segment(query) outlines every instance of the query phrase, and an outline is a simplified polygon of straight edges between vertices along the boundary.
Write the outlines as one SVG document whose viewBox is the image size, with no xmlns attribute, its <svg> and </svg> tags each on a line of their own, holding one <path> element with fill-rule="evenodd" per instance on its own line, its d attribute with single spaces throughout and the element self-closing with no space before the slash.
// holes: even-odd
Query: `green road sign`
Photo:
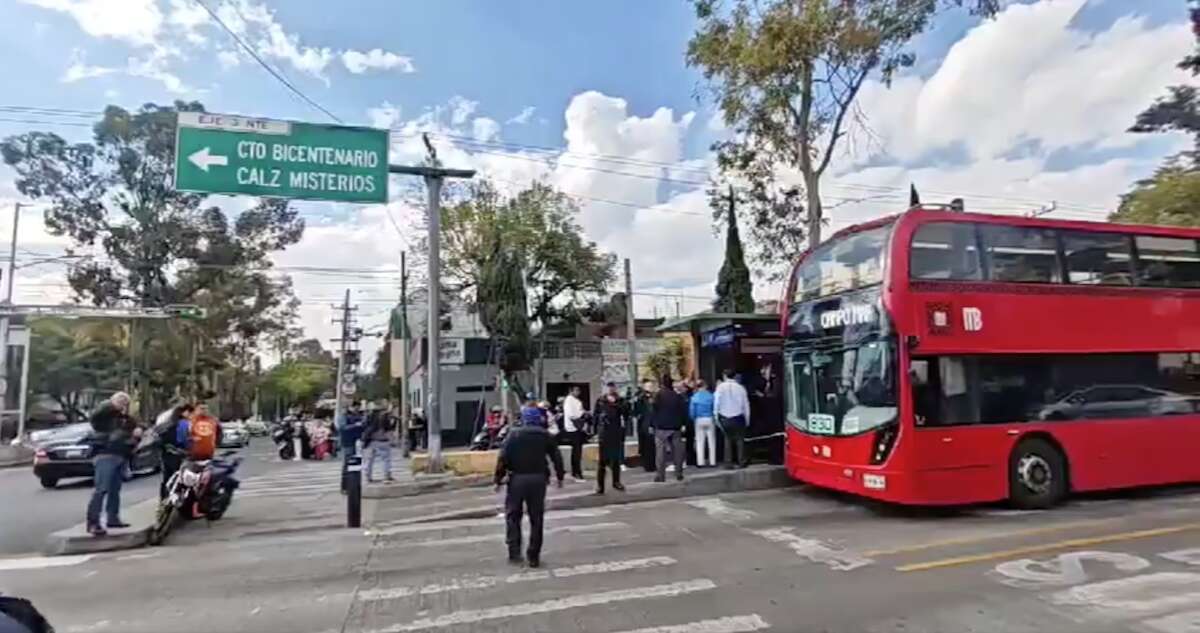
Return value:
<svg viewBox="0 0 1200 633">
<path fill-rule="evenodd" d="M 369 128 L 334 126 L 250 118 L 241 116 L 181 111 L 178 115 L 175 164 L 176 189 L 189 192 L 233 194 L 347 202 L 381 203 L 388 201 L 388 131 Z"/>
</svg>

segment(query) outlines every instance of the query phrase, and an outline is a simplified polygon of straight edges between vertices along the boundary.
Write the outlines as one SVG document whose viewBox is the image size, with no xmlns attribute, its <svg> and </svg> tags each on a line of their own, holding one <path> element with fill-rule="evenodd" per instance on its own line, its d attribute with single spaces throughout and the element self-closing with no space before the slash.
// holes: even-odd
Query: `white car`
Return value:
<svg viewBox="0 0 1200 633">
<path fill-rule="evenodd" d="M 247 446 L 250 441 L 250 435 L 244 424 L 235 421 L 221 422 L 221 431 L 220 448 L 239 448 Z"/>
</svg>

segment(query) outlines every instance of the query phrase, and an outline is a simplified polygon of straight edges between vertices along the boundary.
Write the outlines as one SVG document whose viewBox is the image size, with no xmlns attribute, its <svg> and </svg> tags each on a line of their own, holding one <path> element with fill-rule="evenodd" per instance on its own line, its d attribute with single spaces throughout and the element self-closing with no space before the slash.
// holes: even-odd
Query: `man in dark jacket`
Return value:
<svg viewBox="0 0 1200 633">
<path fill-rule="evenodd" d="M 505 504 L 506 522 L 506 539 L 509 563 L 520 564 L 522 543 L 521 526 L 523 508 L 529 515 L 531 533 L 527 553 L 529 566 L 535 568 L 540 566 L 540 554 L 543 537 L 543 523 L 547 486 L 550 476 L 547 458 L 552 462 L 558 487 L 562 487 L 565 473 L 562 458 L 555 440 L 543 426 L 536 424 L 521 424 L 506 437 L 498 455 L 494 481 L 498 492 L 507 477 L 507 492 Z"/>
<path fill-rule="evenodd" d="M 655 472 L 654 437 L 652 428 L 654 385 L 653 381 L 647 380 L 638 388 L 633 405 L 633 414 L 637 421 L 637 431 L 638 449 L 640 462 L 645 472 Z"/>
<path fill-rule="evenodd" d="M 598 441 L 598 465 L 596 494 L 605 494 L 605 468 L 611 467 L 613 488 L 618 491 L 626 490 L 620 481 L 626 421 L 629 417 L 629 408 L 624 398 L 620 396 L 615 383 L 609 382 L 606 386 L 606 393 L 595 402 L 593 413 Z"/>
<path fill-rule="evenodd" d="M 653 402 L 653 426 L 655 430 L 655 449 L 657 469 L 654 481 L 659 482 L 665 481 L 666 462 L 666 452 L 670 451 L 676 479 L 682 481 L 684 460 L 682 431 L 687 422 L 688 412 L 687 402 L 676 390 L 669 375 L 665 375 L 660 383 L 661 387 Z"/>
<path fill-rule="evenodd" d="M 129 415 L 130 396 L 123 392 L 117 392 L 91 416 L 90 422 L 93 430 L 93 442 L 94 490 L 87 507 L 86 522 L 88 533 L 100 537 L 107 533 L 100 523 L 100 512 L 103 504 L 106 511 L 108 528 L 123 528 L 129 526 L 119 518 L 121 484 L 124 465 L 130 458 L 142 434 L 142 430 Z"/>
<path fill-rule="evenodd" d="M 165 499 L 168 493 L 167 484 L 170 479 L 181 467 L 187 447 L 178 440 L 180 422 L 185 423 L 192 413 L 194 406 L 190 403 L 184 403 L 173 408 L 167 424 L 161 429 L 156 427 L 161 455 L 161 468 L 160 499 Z"/>
</svg>

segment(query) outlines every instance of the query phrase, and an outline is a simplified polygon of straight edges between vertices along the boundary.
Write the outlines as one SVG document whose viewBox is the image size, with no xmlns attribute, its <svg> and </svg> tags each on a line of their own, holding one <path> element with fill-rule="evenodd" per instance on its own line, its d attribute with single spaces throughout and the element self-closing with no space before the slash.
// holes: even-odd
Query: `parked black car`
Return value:
<svg viewBox="0 0 1200 633">
<path fill-rule="evenodd" d="M 89 423 L 83 422 L 60 427 L 40 438 L 35 450 L 33 473 L 45 488 L 54 488 L 60 479 L 73 478 L 89 478 L 93 476 L 91 436 L 93 432 Z M 126 472 L 126 477 L 157 472 L 161 467 L 161 456 L 156 438 L 153 433 L 147 433 L 136 449 Z"/>
</svg>

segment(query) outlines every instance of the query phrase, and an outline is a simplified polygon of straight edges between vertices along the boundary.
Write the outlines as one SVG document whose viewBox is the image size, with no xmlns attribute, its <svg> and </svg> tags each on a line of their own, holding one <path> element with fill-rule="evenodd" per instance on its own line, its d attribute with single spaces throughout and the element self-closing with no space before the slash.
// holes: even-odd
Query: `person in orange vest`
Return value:
<svg viewBox="0 0 1200 633">
<path fill-rule="evenodd" d="M 205 402 L 197 401 L 189 418 L 180 422 L 177 428 L 176 440 L 178 445 L 183 447 L 187 450 L 189 458 L 193 460 L 206 460 L 214 458 L 220 439 L 220 423 L 208 413 Z"/>
</svg>

